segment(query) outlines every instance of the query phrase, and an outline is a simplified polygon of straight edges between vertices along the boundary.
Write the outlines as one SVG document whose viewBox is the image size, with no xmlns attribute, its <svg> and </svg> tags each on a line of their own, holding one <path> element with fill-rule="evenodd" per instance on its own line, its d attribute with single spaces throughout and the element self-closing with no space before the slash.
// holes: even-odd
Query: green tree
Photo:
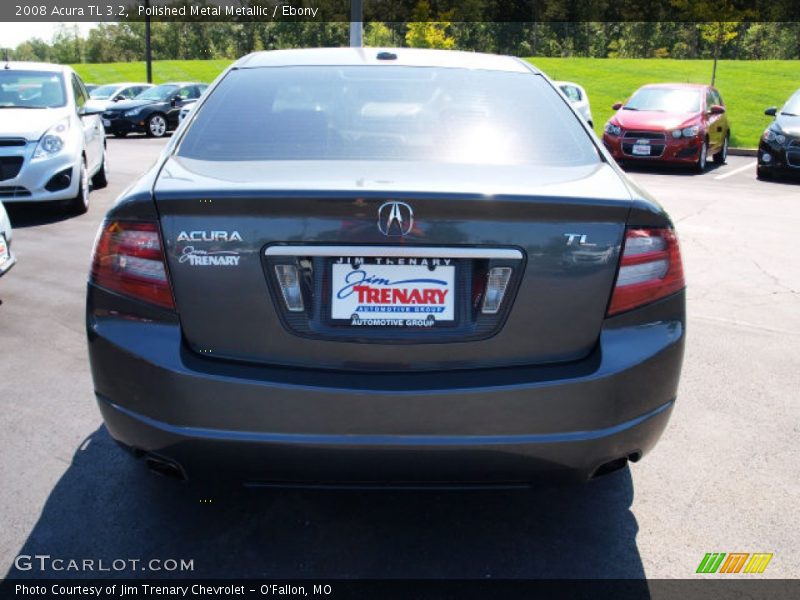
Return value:
<svg viewBox="0 0 800 600">
<path fill-rule="evenodd" d="M 383 22 L 370 22 L 365 25 L 364 34 L 364 45 L 370 47 L 391 47 L 397 45 L 394 32 Z"/>
<path fill-rule="evenodd" d="M 447 34 L 448 29 L 451 25 L 452 12 L 448 11 L 439 14 L 436 21 L 432 20 L 432 12 L 428 0 L 419 0 L 412 14 L 412 21 L 407 24 L 407 30 L 405 38 L 407 45 L 411 47 L 426 48 L 451 49 L 455 44 L 455 39 Z"/>
<path fill-rule="evenodd" d="M 738 36 L 740 23 L 738 22 L 711 22 L 699 24 L 702 39 L 712 45 L 713 62 L 711 83 L 712 87 L 715 83 L 718 59 L 723 48 L 730 42 Z"/>
</svg>

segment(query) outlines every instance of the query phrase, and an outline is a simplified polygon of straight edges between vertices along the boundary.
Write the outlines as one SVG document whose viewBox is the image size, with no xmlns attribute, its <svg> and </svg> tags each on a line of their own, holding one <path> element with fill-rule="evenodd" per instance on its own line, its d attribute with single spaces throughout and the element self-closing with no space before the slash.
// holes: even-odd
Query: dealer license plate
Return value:
<svg viewBox="0 0 800 600">
<path fill-rule="evenodd" d="M 351 326 L 382 327 L 431 327 L 439 323 L 452 323 L 455 319 L 455 286 L 456 268 L 453 259 L 416 259 L 412 258 L 394 259 L 370 258 L 354 262 L 352 257 L 337 260 L 332 264 L 331 319 L 340 321 L 347 320 Z"/>
<path fill-rule="evenodd" d="M 638 140 L 633 146 L 632 150 L 634 155 L 638 155 L 649 156 L 651 152 L 650 149 L 650 143 L 646 140 Z"/>
<path fill-rule="evenodd" d="M 104 119 L 102 120 L 104 128 L 105 127 L 110 127 L 111 125 L 111 124 L 110 120 L 106 119 Z"/>
</svg>

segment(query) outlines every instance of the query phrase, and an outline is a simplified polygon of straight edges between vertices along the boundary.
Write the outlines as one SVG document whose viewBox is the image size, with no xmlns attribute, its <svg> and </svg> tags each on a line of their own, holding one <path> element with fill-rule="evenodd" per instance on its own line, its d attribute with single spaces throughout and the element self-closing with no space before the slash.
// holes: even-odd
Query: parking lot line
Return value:
<svg viewBox="0 0 800 600">
<path fill-rule="evenodd" d="M 719 175 L 714 178 L 716 180 L 721 180 L 731 176 L 739 173 L 748 169 L 751 169 L 757 165 L 757 160 L 747 164 L 741 167 L 729 172 Z"/>
</svg>

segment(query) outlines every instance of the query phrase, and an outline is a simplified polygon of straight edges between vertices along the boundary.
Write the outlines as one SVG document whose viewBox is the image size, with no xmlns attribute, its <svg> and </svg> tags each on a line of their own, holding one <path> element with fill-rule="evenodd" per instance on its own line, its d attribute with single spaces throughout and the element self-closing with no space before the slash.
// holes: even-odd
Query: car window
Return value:
<svg viewBox="0 0 800 600">
<path fill-rule="evenodd" d="M 65 106 L 67 98 L 64 79 L 61 73 L 42 71 L 25 71 L 13 69 L 0 69 L 0 107 L 20 107 L 36 109 L 52 108 Z"/>
<path fill-rule="evenodd" d="M 123 89 L 119 95 L 122 95 L 126 99 L 132 99 L 137 95 L 140 88 L 134 86 L 130 86 Z"/>
<path fill-rule="evenodd" d="M 706 111 L 710 110 L 710 107 L 715 104 L 713 94 L 711 90 L 708 90 L 706 94 Z"/>
<path fill-rule="evenodd" d="M 715 105 L 725 106 L 718 91 L 716 90 L 712 90 L 712 97 Z"/>
<path fill-rule="evenodd" d="M 185 100 L 199 97 L 196 91 L 196 86 L 186 86 L 188 87 L 181 88 L 178 95 L 181 100 Z"/>
<path fill-rule="evenodd" d="M 536 74 L 450 68 L 379 66 L 337 67 L 301 66 L 231 70 L 205 101 L 195 117 L 177 153 L 182 156 L 206 160 L 374 160 L 509 164 L 592 164 L 600 160 L 597 151 L 578 120 L 543 77 Z"/>
<path fill-rule="evenodd" d="M 86 93 L 82 83 L 77 76 L 73 74 L 72 77 L 72 83 L 76 106 L 78 109 L 82 108 L 85 104 L 87 100 L 87 93 Z"/>
<path fill-rule="evenodd" d="M 672 88 L 666 87 L 643 87 L 638 90 L 622 108 L 626 110 L 698 113 L 701 109 L 702 96 L 700 91 L 695 89 Z"/>
<path fill-rule="evenodd" d="M 581 95 L 579 90 L 575 86 L 565 85 L 560 87 L 571 102 L 579 102 L 581 99 Z"/>
</svg>

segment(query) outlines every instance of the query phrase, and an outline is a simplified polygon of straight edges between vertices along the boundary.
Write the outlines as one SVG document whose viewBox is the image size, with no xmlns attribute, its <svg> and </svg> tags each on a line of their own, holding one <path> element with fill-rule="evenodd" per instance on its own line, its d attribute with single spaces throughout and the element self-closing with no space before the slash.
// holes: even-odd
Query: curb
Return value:
<svg viewBox="0 0 800 600">
<path fill-rule="evenodd" d="M 757 149 L 739 148 L 729 148 L 728 153 L 730 155 L 737 156 L 741 156 L 756 157 L 758 152 Z"/>
</svg>

